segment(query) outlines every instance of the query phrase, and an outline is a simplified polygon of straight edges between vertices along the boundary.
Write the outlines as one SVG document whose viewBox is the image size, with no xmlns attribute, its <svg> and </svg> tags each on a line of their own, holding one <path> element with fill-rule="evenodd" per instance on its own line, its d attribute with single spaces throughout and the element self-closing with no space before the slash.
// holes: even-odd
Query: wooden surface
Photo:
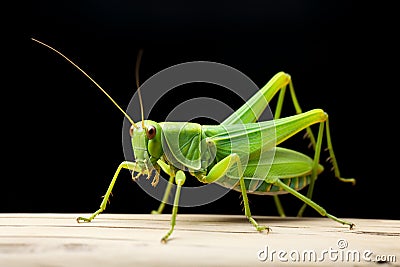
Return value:
<svg viewBox="0 0 400 267">
<path fill-rule="evenodd" d="M 293 262 L 288 254 L 292 253 L 293 258 L 312 250 L 318 255 L 317 261 L 305 259 L 295 263 L 302 265 L 318 264 L 323 265 L 374 266 L 379 264 L 364 261 L 361 257 L 359 263 L 355 256 L 343 262 L 332 253 L 332 260 L 326 253 L 323 261 L 318 262 L 324 250 L 330 251 L 337 250 L 340 257 L 340 253 L 348 254 L 350 250 L 360 254 L 374 252 L 369 258 L 373 259 L 376 255 L 385 256 L 395 256 L 395 262 L 380 263 L 379 266 L 400 266 L 400 221 L 384 220 L 348 219 L 356 224 L 355 230 L 351 230 L 326 218 L 299 218 L 255 217 L 259 222 L 272 228 L 269 234 L 256 232 L 244 216 L 218 215 L 178 215 L 176 228 L 167 244 L 163 244 L 159 241 L 169 228 L 170 215 L 150 215 L 101 214 L 93 222 L 79 224 L 74 220 L 79 214 L 0 214 L 0 267 L 27 266 L 159 266 L 249 266 L 286 265 Z M 270 257 L 264 261 L 258 260 L 258 253 L 267 246 L 269 254 L 275 249 L 274 259 Z M 288 259 L 286 263 L 278 259 L 277 254 L 280 250 L 287 251 L 286 255 L 282 254 L 281 260 Z M 342 249 L 338 247 L 343 244 L 348 246 Z M 266 255 L 261 253 L 261 258 Z"/>
</svg>

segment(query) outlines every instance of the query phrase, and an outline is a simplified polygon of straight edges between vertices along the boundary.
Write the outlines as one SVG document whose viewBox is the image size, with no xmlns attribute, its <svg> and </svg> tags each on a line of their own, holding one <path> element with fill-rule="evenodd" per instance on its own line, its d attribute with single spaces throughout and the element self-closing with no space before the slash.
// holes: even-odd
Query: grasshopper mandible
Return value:
<svg viewBox="0 0 400 267">
<path fill-rule="evenodd" d="M 203 183 L 216 183 L 225 187 L 234 189 L 242 194 L 245 216 L 258 232 L 271 230 L 268 226 L 262 226 L 252 217 L 247 194 L 273 195 L 279 214 L 284 217 L 284 212 L 277 195 L 290 193 L 304 202 L 298 214 L 300 217 L 308 204 L 322 215 L 352 228 L 354 224 L 335 217 L 311 199 L 315 181 L 324 168 L 319 162 L 324 132 L 326 132 L 326 141 L 335 175 L 342 182 L 355 183 L 355 179 L 341 177 L 332 145 L 327 113 L 320 109 L 314 109 L 306 112 L 302 112 L 295 93 L 290 75 L 279 71 L 262 89 L 219 125 L 204 125 L 188 122 L 157 122 L 144 119 L 138 80 L 138 65 L 140 61 L 141 53 L 139 55 L 136 67 L 136 78 L 142 114 L 141 123 L 135 123 L 125 111 L 109 96 L 107 92 L 84 71 L 63 54 L 46 44 L 32 38 L 33 41 L 45 46 L 60 55 L 84 74 L 108 97 L 130 122 L 130 133 L 135 162 L 124 161 L 117 168 L 99 209 L 88 218 L 78 217 L 77 221 L 90 222 L 105 209 L 114 185 L 121 170 L 126 169 L 130 170 L 134 180 L 141 175 L 149 177 L 155 172 L 152 185 L 156 186 L 161 170 L 169 175 L 170 186 L 174 180 L 177 185 L 173 205 L 170 229 L 161 239 L 164 244 L 173 232 L 176 222 L 181 189 L 186 179 L 186 171 Z M 315 151 L 314 158 L 293 150 L 276 146 L 305 129 Z M 280 118 L 284 95 L 288 86 L 297 115 Z M 269 102 L 279 91 L 279 97 L 273 120 L 257 122 Z M 314 124 L 320 124 L 316 141 L 310 128 Z M 165 205 L 164 200 L 154 213 L 161 213 Z M 167 199 L 170 192 L 169 185 L 164 194 L 163 200 Z M 308 190 L 306 195 L 297 192 L 307 186 Z M 265 160 L 273 153 L 273 161 Z"/>
</svg>

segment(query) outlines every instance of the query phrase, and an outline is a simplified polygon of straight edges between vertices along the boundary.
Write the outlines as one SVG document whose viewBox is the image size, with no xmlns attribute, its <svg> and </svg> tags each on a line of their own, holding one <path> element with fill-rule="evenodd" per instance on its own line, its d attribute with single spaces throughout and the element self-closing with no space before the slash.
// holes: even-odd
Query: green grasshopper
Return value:
<svg viewBox="0 0 400 267">
<path fill-rule="evenodd" d="M 130 133 L 135 162 L 123 161 L 118 167 L 98 210 L 88 218 L 78 217 L 77 222 L 90 222 L 105 209 L 114 185 L 121 170 L 126 169 L 130 170 L 134 180 L 143 174 L 149 178 L 155 172 L 152 183 L 154 187 L 158 182 L 161 170 L 169 175 L 169 183 L 164 194 L 163 200 L 155 214 L 162 212 L 174 181 L 177 185 L 173 205 L 170 229 L 160 240 L 165 244 L 175 227 L 181 189 L 186 179 L 185 170 L 203 183 L 215 183 L 240 192 L 243 198 L 244 212 L 250 223 L 260 232 L 271 229 L 267 226 L 262 226 L 252 217 L 247 194 L 273 195 L 279 214 L 285 216 L 278 194 L 290 193 L 304 202 L 297 216 L 301 216 L 306 206 L 310 206 L 323 216 L 353 228 L 354 224 L 338 218 L 330 214 L 322 207 L 311 200 L 315 181 L 324 168 L 319 162 L 324 130 L 326 134 L 327 147 L 336 177 L 341 181 L 355 184 L 355 179 L 341 177 L 332 145 L 327 113 L 320 109 L 314 109 L 303 113 L 297 100 L 290 75 L 280 71 L 262 88 L 241 107 L 219 125 L 203 125 L 187 122 L 157 122 L 149 120 L 144 120 L 138 80 L 138 59 L 136 69 L 136 77 L 142 113 L 142 121 L 137 125 L 130 117 L 90 76 L 64 55 L 55 49 L 37 40 L 32 39 L 59 54 L 84 74 L 108 97 L 130 122 Z M 315 151 L 313 159 L 306 155 L 296 151 L 276 146 L 304 129 Z M 297 115 L 280 118 L 285 93 L 288 86 Z M 273 120 L 257 122 L 270 101 L 279 91 L 279 96 Z M 310 127 L 314 124 L 320 124 L 316 141 Z M 307 186 L 308 190 L 306 195 L 297 192 Z"/>
</svg>

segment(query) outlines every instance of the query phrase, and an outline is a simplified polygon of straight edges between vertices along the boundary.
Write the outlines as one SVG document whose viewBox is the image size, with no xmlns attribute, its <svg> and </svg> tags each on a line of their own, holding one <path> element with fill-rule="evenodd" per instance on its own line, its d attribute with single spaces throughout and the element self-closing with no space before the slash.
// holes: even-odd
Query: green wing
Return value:
<svg viewBox="0 0 400 267">
<path fill-rule="evenodd" d="M 232 153 L 247 155 L 251 158 L 259 156 L 259 154 L 272 149 L 277 145 L 309 126 L 326 119 L 326 114 L 320 109 L 315 109 L 307 112 L 275 120 L 243 124 L 222 125 L 210 126 L 202 126 L 203 133 L 208 140 L 209 141 L 214 143 L 217 150 L 217 160 L 221 160 Z"/>
<path fill-rule="evenodd" d="M 164 153 L 170 163 L 177 168 L 183 170 L 187 168 L 195 170 L 199 170 L 201 167 L 201 125 L 195 123 L 181 122 L 164 122 L 159 124 L 162 128 L 162 144 Z"/>
<path fill-rule="evenodd" d="M 275 127 L 273 123 L 268 122 L 261 124 L 257 123 L 243 124 L 237 124 L 222 126 L 224 125 L 212 126 L 203 126 L 203 133 L 207 140 L 215 145 L 216 149 L 216 158 L 218 162 L 232 153 L 237 153 L 241 157 L 250 157 L 258 155 L 263 150 L 269 150 L 275 147 Z"/>
<path fill-rule="evenodd" d="M 312 171 L 313 165 L 313 159 L 306 155 L 302 153 L 292 150 L 280 147 L 276 147 L 275 154 L 273 161 L 268 174 L 268 178 L 274 179 L 277 178 L 290 178 L 308 175 L 310 175 Z M 245 177 L 251 177 L 253 176 L 258 165 L 267 165 L 272 163 L 258 162 L 255 158 L 249 161 L 246 167 L 244 174 Z M 319 164 L 318 173 L 323 172 L 323 166 Z M 265 179 L 265 177 L 257 177 L 260 178 Z"/>
<path fill-rule="evenodd" d="M 273 151 L 267 151 L 262 154 L 263 157 L 250 159 L 244 167 L 244 172 L 243 176 L 245 180 L 246 187 L 249 192 L 255 192 L 263 184 L 268 183 L 272 183 L 279 178 L 279 179 L 303 177 L 311 174 L 313 166 L 313 160 L 306 155 L 296 151 L 280 147 L 276 147 L 274 157 L 272 161 L 269 160 L 265 161 L 261 158 L 265 158 L 269 159 L 268 153 L 273 153 Z M 237 186 L 238 180 L 237 174 L 238 172 L 237 167 L 235 164 L 230 170 L 227 175 L 216 181 L 219 184 L 225 187 L 230 188 Z M 323 166 L 319 164 L 318 173 L 323 172 Z"/>
</svg>

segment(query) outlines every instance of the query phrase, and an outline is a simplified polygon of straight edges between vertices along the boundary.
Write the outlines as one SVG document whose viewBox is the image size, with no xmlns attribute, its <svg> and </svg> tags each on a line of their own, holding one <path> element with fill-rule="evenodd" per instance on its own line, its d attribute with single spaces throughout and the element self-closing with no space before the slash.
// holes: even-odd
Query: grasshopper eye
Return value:
<svg viewBox="0 0 400 267">
<path fill-rule="evenodd" d="M 130 136 L 132 137 L 134 132 L 134 127 L 135 126 L 131 125 L 129 131 Z"/>
<path fill-rule="evenodd" d="M 156 128 L 153 126 L 149 126 L 148 128 L 147 126 L 147 129 L 146 133 L 149 140 L 153 139 L 155 137 L 156 133 Z"/>
</svg>

